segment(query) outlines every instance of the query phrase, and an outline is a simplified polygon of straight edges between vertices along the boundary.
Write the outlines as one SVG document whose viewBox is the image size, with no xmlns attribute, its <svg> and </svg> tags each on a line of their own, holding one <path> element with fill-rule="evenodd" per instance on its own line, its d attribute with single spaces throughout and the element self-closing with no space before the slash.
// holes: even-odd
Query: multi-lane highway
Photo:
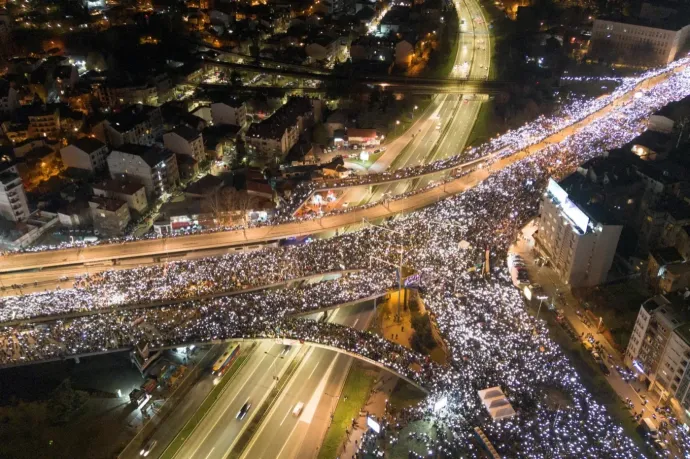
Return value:
<svg viewBox="0 0 690 459">
<path fill-rule="evenodd" d="M 235 378 L 176 455 L 177 458 L 197 457 L 203 459 L 224 458 L 235 446 L 238 438 L 277 382 L 274 378 L 282 376 L 294 358 L 299 356 L 301 361 L 293 376 L 267 415 L 259 430 L 244 452 L 244 457 L 251 458 L 268 457 L 303 457 L 296 455 L 307 432 L 322 425 L 323 417 L 329 418 L 331 405 L 320 403 L 323 395 L 326 401 L 336 402 L 332 395 L 338 392 L 353 357 L 307 346 L 293 346 L 286 353 L 283 344 L 261 342 Z M 373 314 L 373 306 L 371 301 L 334 311 L 327 320 L 361 329 L 366 328 Z M 252 402 L 252 408 L 243 420 L 236 419 L 240 409 L 248 401 Z M 291 413 L 298 401 L 304 401 L 305 407 L 301 417 L 292 417 Z"/>
<path fill-rule="evenodd" d="M 431 163 L 458 154 L 464 150 L 480 110 L 482 102 L 486 100 L 485 96 L 469 95 L 439 95 L 434 100 L 431 106 L 402 138 L 396 140 L 378 160 L 369 168 L 373 172 L 380 172 Z M 489 29 L 480 6 L 476 0 L 456 0 L 455 4 L 459 19 L 459 34 L 453 68 L 450 75 L 454 78 L 488 79 L 491 61 Z M 361 189 L 346 191 L 338 202 L 356 203 L 360 205 L 381 200 L 387 195 L 396 195 L 428 185 L 431 178 L 374 187 L 370 194 Z"/>
<path fill-rule="evenodd" d="M 336 353 L 328 350 L 312 348 L 314 352 L 304 360 L 276 402 L 247 449 L 243 453 L 243 459 L 311 458 L 315 456 L 328 427 L 330 416 L 336 406 L 341 389 L 354 357 Z M 366 302 L 352 307 L 336 310 L 330 320 L 359 329 L 366 329 L 371 321 L 374 311 L 372 302 Z M 305 404 L 302 413 L 298 416 L 293 414 L 295 406 L 300 402 Z"/>
</svg>

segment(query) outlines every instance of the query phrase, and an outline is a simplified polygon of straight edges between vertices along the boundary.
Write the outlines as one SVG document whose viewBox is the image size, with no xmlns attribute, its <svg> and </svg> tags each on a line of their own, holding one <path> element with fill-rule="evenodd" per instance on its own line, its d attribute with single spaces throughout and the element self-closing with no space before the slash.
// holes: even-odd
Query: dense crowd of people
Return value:
<svg viewBox="0 0 690 459">
<path fill-rule="evenodd" d="M 639 457 L 641 453 L 581 383 L 579 376 L 540 323 L 527 314 L 519 292 L 514 289 L 500 267 L 493 269 L 490 281 L 480 277 L 473 269 L 488 248 L 497 267 L 520 228 L 535 215 L 548 177 L 560 178 L 574 171 L 577 165 L 633 139 L 644 130 L 645 118 L 655 110 L 690 93 L 690 72 L 682 71 L 646 91 L 641 91 L 628 103 L 616 107 L 575 134 L 532 155 L 502 168 L 472 189 L 388 223 L 388 230 L 370 227 L 327 240 L 317 240 L 301 246 L 273 248 L 259 252 L 171 263 L 166 266 L 107 272 L 68 290 L 67 302 L 77 302 L 83 294 L 111 305 L 202 295 L 259 283 L 268 284 L 313 273 L 352 269 L 364 269 L 338 280 L 292 289 L 272 290 L 202 301 L 192 300 L 172 306 L 123 310 L 37 325 L 28 324 L 0 329 L 0 343 L 5 345 L 0 360 L 7 364 L 130 347 L 142 338 L 157 347 L 224 338 L 287 337 L 339 347 L 377 360 L 431 390 L 428 401 L 407 413 L 408 419 L 432 418 L 445 426 L 445 434 L 437 446 L 444 457 L 478 456 L 472 444 L 473 426 L 481 426 L 502 457 Z M 294 318 L 293 314 L 370 296 L 396 284 L 395 270 L 385 260 L 395 265 L 403 245 L 405 264 L 421 274 L 426 308 L 433 314 L 452 356 L 446 368 L 428 364 L 416 354 L 370 334 L 341 327 Z M 518 414 L 501 422 L 491 422 L 476 391 L 500 385 Z M 584 115 L 573 108 L 564 110 L 564 119 L 541 122 L 531 137 L 538 138 Z M 518 149 L 534 142 L 522 128 L 493 143 L 494 148 Z M 15 310 L 35 296 L 13 298 Z M 60 296 L 41 303 L 59 309 Z M 435 411 L 435 403 L 445 397 L 448 407 Z"/>
<path fill-rule="evenodd" d="M 227 324 L 250 322 L 252 317 L 282 319 L 290 316 L 383 294 L 396 283 L 396 273 L 388 269 L 381 269 L 374 272 L 364 271 L 348 273 L 331 280 L 275 290 L 258 291 L 204 300 L 190 300 L 171 306 L 136 309 L 124 309 L 37 324 L 0 327 L 0 365 L 11 365 L 128 348 L 142 340 L 161 346 L 174 339 L 170 334 L 175 330 L 175 338 L 195 335 L 197 341 L 206 341 L 217 332 L 216 327 L 224 328 L 224 333 L 231 333 L 234 329 Z"/>
</svg>

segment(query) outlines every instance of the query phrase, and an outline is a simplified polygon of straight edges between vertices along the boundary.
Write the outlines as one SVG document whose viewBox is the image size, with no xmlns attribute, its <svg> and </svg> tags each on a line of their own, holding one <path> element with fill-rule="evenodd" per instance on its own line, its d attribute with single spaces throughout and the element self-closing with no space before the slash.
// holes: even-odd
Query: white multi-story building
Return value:
<svg viewBox="0 0 690 459">
<path fill-rule="evenodd" d="M 163 135 L 164 146 L 175 153 L 182 154 L 192 157 L 195 161 L 200 162 L 204 160 L 206 156 L 203 137 L 201 133 L 185 125 L 180 125 L 171 131 Z"/>
<path fill-rule="evenodd" d="M 625 355 L 625 363 L 634 370 L 649 386 L 649 390 L 658 393 L 662 400 L 669 400 L 674 408 L 680 412 L 690 409 L 690 324 L 686 320 L 683 301 L 680 297 L 672 303 L 668 298 L 662 295 L 658 295 L 642 303 Z"/>
<path fill-rule="evenodd" d="M 644 18 L 639 19 L 629 18 L 623 20 L 603 19 L 594 20 L 591 43 L 591 53 L 596 57 L 604 58 L 608 60 L 618 60 L 626 64 L 653 66 L 668 64 L 676 58 L 687 42 L 690 32 L 690 25 L 678 23 L 676 19 L 664 21 L 651 21 Z"/>
<path fill-rule="evenodd" d="M 0 173 L 0 215 L 6 219 L 12 221 L 26 221 L 29 217 L 28 200 L 24 188 L 22 180 L 15 165 L 3 169 Z"/>
<path fill-rule="evenodd" d="M 156 197 L 173 190 L 179 182 L 179 173 L 175 154 L 166 149 L 132 144 L 125 144 L 112 151 L 107 160 L 111 178 L 126 180 L 144 185 L 148 196 Z"/>
<path fill-rule="evenodd" d="M 108 149 L 106 144 L 97 139 L 89 137 L 85 137 L 76 140 L 71 144 L 61 149 L 60 152 L 62 160 L 66 167 L 87 170 L 92 172 L 104 169 L 106 165 L 106 159 L 108 155 Z"/>
<path fill-rule="evenodd" d="M 537 247 L 546 258 L 550 260 L 555 270 L 564 282 L 573 286 L 593 286 L 604 282 L 611 267 L 620 235 L 622 230 L 622 225 L 607 224 L 594 218 L 589 209 L 574 201 L 562 186 L 551 179 L 542 200 L 541 209 L 536 237 Z"/>
<path fill-rule="evenodd" d="M 214 125 L 234 125 L 242 127 L 245 126 L 247 113 L 246 104 L 238 99 L 228 99 L 223 101 L 215 102 L 211 104 L 211 116 Z"/>
</svg>

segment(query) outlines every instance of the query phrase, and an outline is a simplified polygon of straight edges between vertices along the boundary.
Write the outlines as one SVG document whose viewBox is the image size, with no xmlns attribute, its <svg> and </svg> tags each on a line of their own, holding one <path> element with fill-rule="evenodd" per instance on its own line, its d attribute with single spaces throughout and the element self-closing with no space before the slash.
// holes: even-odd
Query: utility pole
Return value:
<svg viewBox="0 0 690 459">
<path fill-rule="evenodd" d="M 368 219 L 364 218 L 362 220 L 363 225 L 365 223 L 392 233 L 401 236 L 399 251 L 398 277 L 399 291 L 398 305 L 396 313 L 396 321 L 400 322 L 401 303 L 403 292 L 402 284 L 403 266 L 403 250 L 404 252 L 403 242 L 404 238 L 402 233 L 398 231 L 392 230 L 386 227 L 372 223 Z M 374 256 L 370 256 L 370 268 L 372 257 L 382 262 L 395 266 L 394 264 L 386 260 L 381 259 Z"/>
</svg>

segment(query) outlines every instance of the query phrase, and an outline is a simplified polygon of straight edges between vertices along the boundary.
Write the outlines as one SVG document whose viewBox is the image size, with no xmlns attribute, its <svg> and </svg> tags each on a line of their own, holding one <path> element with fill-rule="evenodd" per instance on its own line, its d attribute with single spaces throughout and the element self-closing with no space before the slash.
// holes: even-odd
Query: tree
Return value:
<svg viewBox="0 0 690 459">
<path fill-rule="evenodd" d="M 54 391 L 51 398 L 48 402 L 49 418 L 54 423 L 66 423 L 80 412 L 88 400 L 88 396 L 85 392 L 74 390 L 71 386 L 69 379 L 65 379 Z"/>
<path fill-rule="evenodd" d="M 329 135 L 328 130 L 323 123 L 317 123 L 314 127 L 312 133 L 312 139 L 313 143 L 320 145 L 328 145 Z"/>
</svg>

